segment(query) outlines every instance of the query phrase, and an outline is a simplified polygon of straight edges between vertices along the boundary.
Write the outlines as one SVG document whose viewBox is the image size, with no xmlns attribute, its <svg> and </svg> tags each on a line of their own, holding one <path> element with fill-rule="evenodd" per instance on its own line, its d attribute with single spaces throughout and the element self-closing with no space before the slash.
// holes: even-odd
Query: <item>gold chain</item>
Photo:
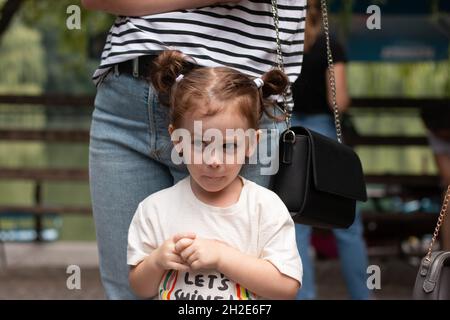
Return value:
<svg viewBox="0 0 450 320">
<path fill-rule="evenodd" d="M 440 229 L 441 226 L 447 213 L 449 199 L 450 197 L 450 184 L 447 188 L 446 195 L 445 194 L 443 205 L 440 213 L 438 219 L 433 235 L 431 242 L 429 246 L 427 256 L 426 254 L 426 259 L 427 261 L 431 261 L 431 255 L 433 246 L 438 236 Z"/>
<path fill-rule="evenodd" d="M 337 106 L 336 95 L 336 88 L 334 66 L 330 43 L 329 27 L 327 5 L 326 0 L 321 1 L 322 16 L 324 29 L 326 37 L 328 67 L 330 75 L 329 77 L 330 85 L 332 92 L 333 112 L 338 142 L 342 143 L 342 134 L 339 110 Z M 280 37 L 279 30 L 279 17 L 278 13 L 277 0 L 271 0 L 273 17 L 276 35 L 277 53 L 277 65 L 279 69 L 284 72 L 283 60 Z M 287 95 L 290 94 L 290 85 L 287 90 L 283 94 L 283 100 L 286 117 L 287 126 L 290 128 L 290 120 L 292 112 L 287 104 Z"/>
<path fill-rule="evenodd" d="M 271 0 L 272 6 L 272 12 L 274 21 L 274 25 L 276 34 L 277 56 L 277 65 L 279 69 L 279 70 L 284 71 L 283 60 L 280 37 L 279 30 L 279 17 L 278 12 L 277 1 L 275 0 Z"/>
<path fill-rule="evenodd" d="M 333 59 L 331 50 L 330 41 L 329 26 L 327 6 L 326 0 L 322 0 L 321 3 L 322 17 L 324 30 L 326 37 L 327 56 L 328 60 L 329 77 L 330 85 L 332 92 L 332 97 L 333 109 L 337 138 L 340 143 L 342 143 L 342 133 L 341 128 L 340 115 L 339 110 L 337 106 L 336 95 L 336 88 L 334 66 Z"/>
<path fill-rule="evenodd" d="M 277 0 L 271 0 L 273 18 L 276 35 L 276 41 L 277 49 L 276 47 L 277 57 L 277 66 L 280 71 L 284 72 L 284 67 L 282 50 L 280 37 L 279 26 L 279 18 L 278 11 Z M 290 128 L 291 124 L 292 108 L 288 105 L 287 100 L 287 96 L 292 96 L 290 86 L 289 84 L 287 88 L 282 94 L 283 102 L 283 108 L 285 112 L 287 128 Z"/>
</svg>

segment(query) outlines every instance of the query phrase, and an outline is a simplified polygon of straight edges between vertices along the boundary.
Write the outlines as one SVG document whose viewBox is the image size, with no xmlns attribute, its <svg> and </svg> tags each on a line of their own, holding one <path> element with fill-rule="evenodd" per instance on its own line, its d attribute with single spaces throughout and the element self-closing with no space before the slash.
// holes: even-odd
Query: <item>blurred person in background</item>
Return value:
<svg viewBox="0 0 450 320">
<path fill-rule="evenodd" d="M 322 21 L 320 4 L 319 0 L 308 0 L 305 33 L 304 58 L 303 62 L 302 73 L 292 87 L 295 105 L 292 120 L 292 126 L 303 126 L 333 139 L 337 139 L 332 108 L 332 92 L 330 88 L 325 35 L 322 29 Z M 367 286 L 367 272 L 368 260 L 365 243 L 363 237 L 363 227 L 360 215 L 357 208 L 355 222 L 347 229 L 334 229 L 333 233 L 335 237 L 340 258 L 342 271 L 351 299 L 369 299 L 369 290 Z M 312 227 L 304 225 L 296 224 L 297 245 L 303 262 L 304 272 L 303 285 L 297 296 L 298 299 L 316 299 L 315 277 L 312 258 L 310 254 Z M 337 104 L 340 112 L 345 112 L 350 104 L 350 100 L 347 88 L 345 70 L 347 61 L 343 47 L 331 37 L 330 43 L 333 56 L 336 81 Z"/>
</svg>

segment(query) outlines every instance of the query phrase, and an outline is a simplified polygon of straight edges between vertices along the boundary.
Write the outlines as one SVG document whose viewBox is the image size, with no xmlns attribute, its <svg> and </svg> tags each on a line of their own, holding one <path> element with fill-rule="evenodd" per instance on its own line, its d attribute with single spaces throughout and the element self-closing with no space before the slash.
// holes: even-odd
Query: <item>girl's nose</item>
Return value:
<svg viewBox="0 0 450 320">
<path fill-rule="evenodd" d="M 208 154 L 208 160 L 207 162 L 210 167 L 215 168 L 219 167 L 223 162 L 221 158 L 223 155 L 222 153 L 214 151 L 213 150 L 209 156 Z"/>
</svg>

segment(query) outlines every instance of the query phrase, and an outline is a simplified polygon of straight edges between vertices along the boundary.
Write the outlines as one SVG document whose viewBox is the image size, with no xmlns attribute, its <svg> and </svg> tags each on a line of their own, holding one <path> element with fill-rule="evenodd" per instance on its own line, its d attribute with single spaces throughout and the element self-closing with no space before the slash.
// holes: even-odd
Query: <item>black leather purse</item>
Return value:
<svg viewBox="0 0 450 320">
<path fill-rule="evenodd" d="M 349 147 L 327 137 L 303 127 L 293 127 L 281 134 L 279 170 L 277 174 L 273 176 L 271 189 L 281 198 L 291 213 L 295 222 L 325 228 L 347 228 L 353 223 L 355 216 L 356 200 L 365 201 L 366 195 L 364 179 L 360 160 L 354 151 Z"/>
<path fill-rule="evenodd" d="M 336 93 L 333 61 L 330 46 L 327 7 L 326 0 L 321 0 L 324 29 L 327 42 L 327 52 L 330 76 L 330 80 L 333 96 L 333 105 L 338 142 L 304 127 L 290 127 L 292 108 L 286 103 L 287 97 L 290 93 L 286 92 L 284 96 L 284 108 L 288 125 L 288 129 L 281 134 L 279 144 L 279 171 L 271 177 L 270 189 L 274 191 L 283 201 L 291 213 L 295 222 L 323 228 L 348 228 L 353 222 L 355 217 L 356 201 L 367 201 L 364 177 L 360 159 L 352 149 L 342 143 L 341 128 L 338 109 L 336 103 Z M 278 69 L 283 70 L 283 60 L 278 29 L 278 16 L 276 0 L 272 0 L 272 8 L 277 39 L 277 49 Z"/>
<path fill-rule="evenodd" d="M 432 252 L 433 246 L 437 238 L 441 226 L 447 212 L 450 195 L 450 186 L 448 186 L 444 201 L 438 220 L 433 236 L 432 240 L 429 246 L 427 255 L 422 259 L 416 279 L 413 291 L 413 299 L 418 300 L 450 300 L 450 251 L 440 251 Z"/>
</svg>

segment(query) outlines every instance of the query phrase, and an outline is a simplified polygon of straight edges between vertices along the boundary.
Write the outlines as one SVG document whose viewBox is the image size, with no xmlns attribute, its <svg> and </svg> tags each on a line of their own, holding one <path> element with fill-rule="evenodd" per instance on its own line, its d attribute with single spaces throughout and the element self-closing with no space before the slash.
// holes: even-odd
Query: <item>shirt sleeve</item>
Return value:
<svg viewBox="0 0 450 320">
<path fill-rule="evenodd" d="M 332 37 L 331 37 L 330 41 L 330 45 L 332 52 L 333 58 L 333 62 L 335 63 L 344 62 L 342 63 L 347 63 L 348 61 L 345 51 L 343 47 L 337 40 Z"/>
<path fill-rule="evenodd" d="M 135 213 L 129 228 L 128 237 L 127 260 L 127 264 L 134 266 L 138 264 L 147 256 L 154 250 L 157 248 L 157 243 L 155 235 L 154 225 L 149 217 L 145 213 L 143 209 L 142 202 L 138 207 Z"/>
<path fill-rule="evenodd" d="M 301 259 L 297 248 L 294 223 L 287 209 L 281 199 L 277 198 L 276 201 L 271 201 L 272 205 L 268 206 L 264 206 L 261 225 L 260 239 L 259 243 L 261 251 L 261 258 L 270 262 L 283 274 L 302 282 L 302 278 L 303 272 Z"/>
</svg>

